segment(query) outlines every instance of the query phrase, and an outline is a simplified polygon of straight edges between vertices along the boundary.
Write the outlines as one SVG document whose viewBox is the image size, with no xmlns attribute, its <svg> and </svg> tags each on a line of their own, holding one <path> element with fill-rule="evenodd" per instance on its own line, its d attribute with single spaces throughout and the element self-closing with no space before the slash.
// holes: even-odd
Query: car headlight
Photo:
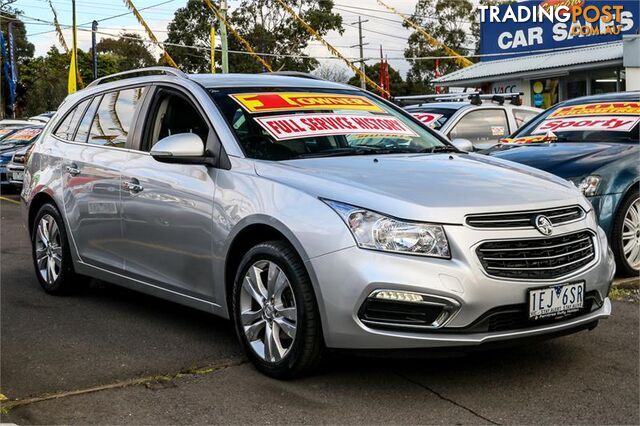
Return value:
<svg viewBox="0 0 640 426">
<path fill-rule="evenodd" d="M 404 221 L 361 208 L 330 200 L 323 200 L 345 221 L 359 247 L 369 249 L 390 252 L 411 254 L 443 258 L 450 258 L 450 252 L 446 236 L 443 227 L 437 224 Z"/>
<path fill-rule="evenodd" d="M 583 194 L 588 197 L 596 195 L 599 184 L 601 180 L 600 176 L 591 175 L 586 177 L 579 183 L 578 188 Z"/>
</svg>

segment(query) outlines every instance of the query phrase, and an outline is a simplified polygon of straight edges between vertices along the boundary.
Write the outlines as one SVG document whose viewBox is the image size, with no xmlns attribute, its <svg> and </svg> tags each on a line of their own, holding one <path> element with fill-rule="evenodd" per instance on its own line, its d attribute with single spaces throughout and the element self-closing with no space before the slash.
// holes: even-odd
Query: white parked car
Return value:
<svg viewBox="0 0 640 426">
<path fill-rule="evenodd" d="M 460 148 L 472 146 L 473 150 L 481 150 L 490 148 L 498 144 L 500 139 L 504 138 L 513 133 L 531 119 L 543 111 L 542 109 L 520 105 L 520 94 L 482 95 L 478 93 L 463 93 L 462 94 L 434 95 L 398 97 L 396 101 L 402 104 L 413 104 L 404 108 L 426 124 L 446 136 Z"/>
</svg>

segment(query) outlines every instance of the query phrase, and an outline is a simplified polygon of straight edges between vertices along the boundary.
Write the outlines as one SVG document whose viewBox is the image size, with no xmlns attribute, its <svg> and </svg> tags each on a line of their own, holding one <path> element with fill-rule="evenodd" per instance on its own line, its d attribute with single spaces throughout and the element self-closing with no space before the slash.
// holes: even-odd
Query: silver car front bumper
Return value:
<svg viewBox="0 0 640 426">
<path fill-rule="evenodd" d="M 604 232 L 598 228 L 596 239 L 596 259 L 584 269 L 556 280 L 540 281 L 520 281 L 494 278 L 487 275 L 480 264 L 474 250 L 477 242 L 494 238 L 494 233 L 480 236 L 477 232 L 462 226 L 446 227 L 454 258 L 449 260 L 384 253 L 352 247 L 311 259 L 307 262 L 317 291 L 326 345 L 333 348 L 366 349 L 394 349 L 472 346 L 490 342 L 544 335 L 573 329 L 608 317 L 611 313 L 611 304 L 607 296 L 615 271 L 615 265 Z M 586 293 L 597 293 L 602 304 L 588 313 L 555 322 L 504 331 L 488 332 L 461 332 L 488 311 L 495 308 L 526 303 L 529 289 L 568 283 L 584 281 Z M 363 323 L 357 314 L 370 293 L 380 289 L 416 292 L 454 300 L 459 304 L 459 309 L 439 329 L 383 329 Z M 566 227 L 566 233 L 585 228 L 583 223 Z M 525 231 L 525 237 L 533 236 L 538 231 L 531 231 Z"/>
</svg>

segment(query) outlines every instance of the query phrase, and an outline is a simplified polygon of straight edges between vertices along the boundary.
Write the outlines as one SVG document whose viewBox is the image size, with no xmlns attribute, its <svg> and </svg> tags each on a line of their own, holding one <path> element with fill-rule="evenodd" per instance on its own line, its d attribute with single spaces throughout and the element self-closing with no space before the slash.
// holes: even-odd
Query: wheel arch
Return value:
<svg viewBox="0 0 640 426">
<path fill-rule="evenodd" d="M 238 223 L 229 237 L 224 251 L 225 255 L 223 282 L 224 293 L 220 299 L 224 301 L 228 317 L 232 317 L 230 312 L 232 288 L 236 273 L 243 256 L 249 249 L 259 243 L 271 240 L 280 240 L 289 243 L 296 251 L 300 257 L 311 280 L 322 321 L 324 317 L 322 303 L 317 286 L 317 279 L 308 261 L 309 257 L 298 239 L 291 230 L 281 222 L 271 217 L 260 215 L 256 215 L 246 218 Z"/>
<path fill-rule="evenodd" d="M 45 191 L 43 191 L 36 194 L 31 200 L 29 204 L 28 211 L 28 220 L 27 225 L 30 238 L 32 234 L 35 217 L 43 205 L 48 204 L 52 204 L 60 213 L 61 211 L 55 200 L 52 195 Z"/>
</svg>

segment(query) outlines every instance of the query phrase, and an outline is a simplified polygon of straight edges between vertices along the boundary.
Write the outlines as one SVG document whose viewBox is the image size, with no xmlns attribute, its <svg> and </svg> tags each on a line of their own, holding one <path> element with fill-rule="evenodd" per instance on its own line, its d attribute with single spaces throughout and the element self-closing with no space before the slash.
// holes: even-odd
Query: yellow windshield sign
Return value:
<svg viewBox="0 0 640 426">
<path fill-rule="evenodd" d="M 267 92 L 259 93 L 232 94 L 231 97 L 250 113 L 274 112 L 283 111 L 306 110 L 351 110 L 377 112 L 383 112 L 382 108 L 366 97 L 357 95 L 349 95 L 326 93 L 282 92 Z"/>
</svg>

